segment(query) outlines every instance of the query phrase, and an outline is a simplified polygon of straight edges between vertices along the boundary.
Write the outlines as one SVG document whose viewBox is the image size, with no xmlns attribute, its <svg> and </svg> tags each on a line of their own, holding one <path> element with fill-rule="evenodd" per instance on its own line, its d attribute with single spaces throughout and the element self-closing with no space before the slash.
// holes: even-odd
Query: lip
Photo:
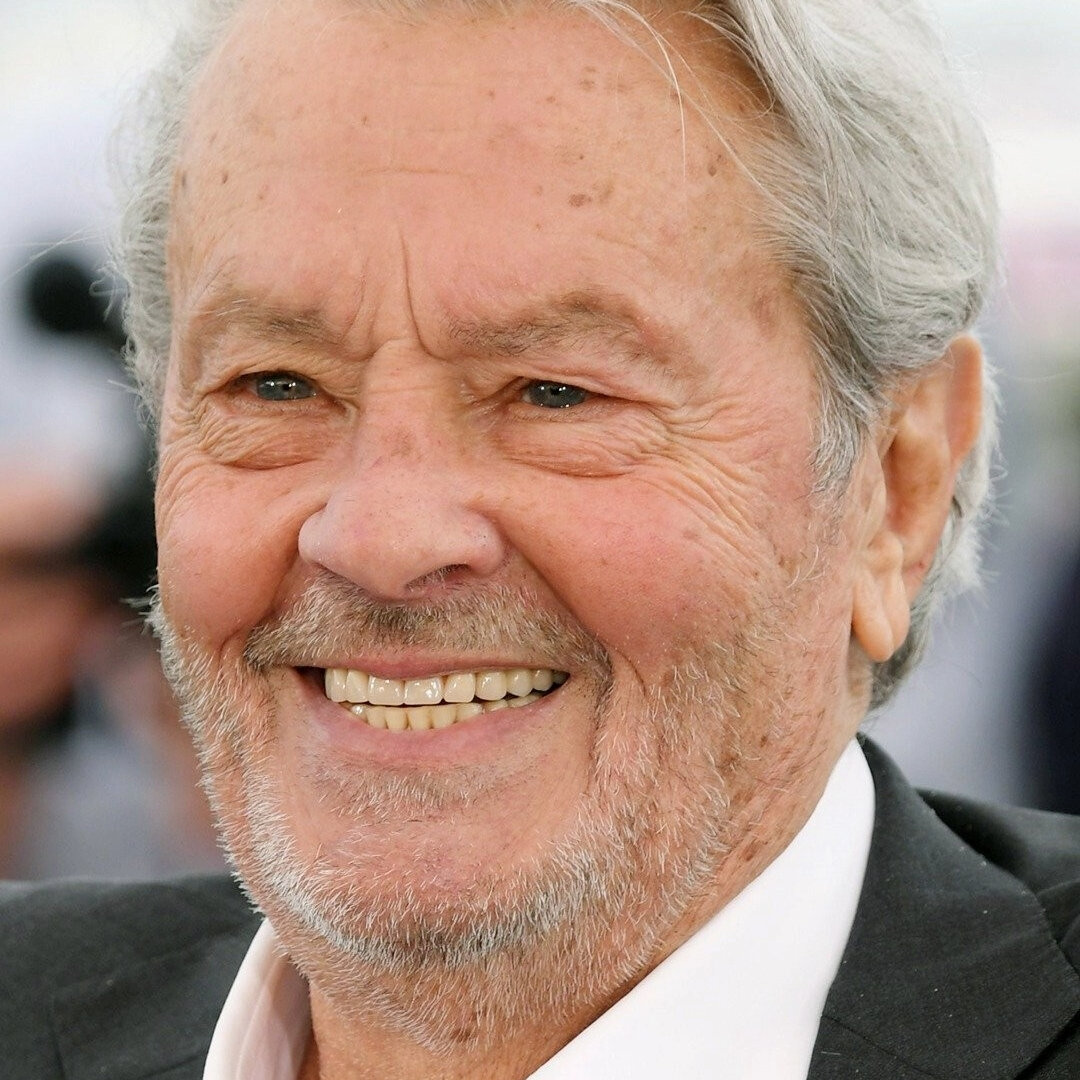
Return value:
<svg viewBox="0 0 1080 1080">
<path fill-rule="evenodd" d="M 477 763 L 500 755 L 509 742 L 516 742 L 551 724 L 554 710 L 553 699 L 562 697 L 563 687 L 556 688 L 528 706 L 493 711 L 440 730 L 393 732 L 372 727 L 352 715 L 341 704 L 330 701 L 314 681 L 295 669 L 286 669 L 289 673 L 286 695 L 295 701 L 316 736 L 335 759 L 391 769 L 414 767 L 428 769 L 448 768 L 468 763 Z"/>
</svg>

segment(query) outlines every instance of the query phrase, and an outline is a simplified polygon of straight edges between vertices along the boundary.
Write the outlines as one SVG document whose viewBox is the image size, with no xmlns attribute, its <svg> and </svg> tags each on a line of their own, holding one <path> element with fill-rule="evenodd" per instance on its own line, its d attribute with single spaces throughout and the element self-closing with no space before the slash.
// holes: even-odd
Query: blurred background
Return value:
<svg viewBox="0 0 1080 1080">
<path fill-rule="evenodd" d="M 100 269 L 113 214 L 106 162 L 110 135 L 121 107 L 166 43 L 176 14 L 168 0 L 3 0 L 0 25 L 0 740 L 0 876 L 84 875 L 142 877 L 220 865 L 190 752 L 138 616 L 127 600 L 144 596 L 152 578 L 154 555 L 147 451 L 118 357 L 124 337 L 109 302 L 114 286 Z M 1004 467 L 998 478 L 999 508 L 988 538 L 986 587 L 943 616 L 929 658 L 892 706 L 868 725 L 917 783 L 999 800 L 1080 811 L 1080 311 L 1080 8 L 1059 0 L 934 0 L 934 6 L 990 131 L 998 160 L 1008 279 L 980 328 L 1002 378 Z"/>
</svg>

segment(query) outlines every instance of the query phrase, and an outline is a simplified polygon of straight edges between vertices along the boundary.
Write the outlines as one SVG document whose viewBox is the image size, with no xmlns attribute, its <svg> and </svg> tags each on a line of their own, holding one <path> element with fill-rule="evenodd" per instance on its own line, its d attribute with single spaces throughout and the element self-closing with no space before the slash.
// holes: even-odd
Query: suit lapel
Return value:
<svg viewBox="0 0 1080 1080">
<path fill-rule="evenodd" d="M 946 828 L 882 753 L 868 742 L 864 746 L 876 783 L 876 816 L 872 846 L 859 907 L 842 963 L 827 1001 L 809 1076 L 810 1080 L 858 1077 L 862 1080 L 903 1080 L 936 1076 L 946 1080 L 1000 1080 L 1017 1077 L 1080 1011 L 1080 978 L 1059 950 L 1039 901 L 1020 881 L 984 860 Z"/>
<path fill-rule="evenodd" d="M 209 937 L 195 946 L 124 967 L 105 978 L 84 981 L 58 991 L 52 1002 L 52 1022 L 66 1080 L 151 1080 L 200 1080 L 214 1025 L 257 925 L 254 920 L 231 932 Z"/>
</svg>

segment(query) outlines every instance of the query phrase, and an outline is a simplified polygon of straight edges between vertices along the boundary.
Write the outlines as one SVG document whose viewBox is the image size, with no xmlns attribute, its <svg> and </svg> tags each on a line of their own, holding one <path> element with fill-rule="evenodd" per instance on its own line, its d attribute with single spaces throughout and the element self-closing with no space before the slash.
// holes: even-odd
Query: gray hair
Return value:
<svg viewBox="0 0 1080 1080">
<path fill-rule="evenodd" d="M 760 239 L 790 275 L 804 305 L 818 356 L 820 399 L 815 467 L 821 493 L 836 492 L 847 482 L 867 432 L 906 380 L 940 363 L 952 340 L 972 326 L 997 275 L 997 213 L 988 146 L 927 17 L 913 0 L 706 0 L 688 12 L 708 25 L 748 68 L 767 106 L 748 168 L 768 207 Z M 171 336 L 171 310 L 166 278 L 166 248 L 173 180 L 187 104 L 200 69 L 243 0 L 194 0 L 189 20 L 144 91 L 126 188 L 128 195 L 116 248 L 117 264 L 131 286 L 126 305 L 132 366 L 151 423 L 159 413 Z M 979 560 L 978 528 L 988 503 L 990 466 L 996 441 L 996 393 L 986 373 L 982 433 L 957 478 L 951 511 L 933 563 L 912 610 L 910 634 L 892 658 L 873 667 L 871 706 L 883 704 L 926 648 L 932 613 L 943 597 L 975 583 Z M 547 0 L 585 11 L 611 26 L 621 17 L 643 20 L 627 0 Z M 434 0 L 365 0 L 375 6 L 420 11 Z M 506 4 L 513 0 L 472 0 L 476 4 Z"/>
</svg>

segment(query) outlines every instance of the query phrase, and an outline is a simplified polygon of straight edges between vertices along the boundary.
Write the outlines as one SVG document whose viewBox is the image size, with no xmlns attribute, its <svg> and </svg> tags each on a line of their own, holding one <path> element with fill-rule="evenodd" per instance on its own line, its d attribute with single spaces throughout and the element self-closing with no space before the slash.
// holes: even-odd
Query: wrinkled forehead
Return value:
<svg viewBox="0 0 1080 1080">
<path fill-rule="evenodd" d="M 756 103 L 732 73 L 705 86 L 698 72 L 718 69 L 710 31 L 686 15 L 656 15 L 648 25 L 625 14 L 611 26 L 574 8 L 534 7 L 470 15 L 444 8 L 422 16 L 374 13 L 348 0 L 265 3 L 254 0 L 240 12 L 195 88 L 177 171 L 169 269 L 175 317 L 181 326 L 220 302 L 218 283 L 232 276 L 240 293 L 318 316 L 341 329 L 357 324 L 357 296 L 363 293 L 364 323 L 378 339 L 373 315 L 386 309 L 379 292 L 399 276 L 405 249 L 421 308 L 467 317 L 477 307 L 530 291 L 547 296 L 596 290 L 647 293 L 650 318 L 681 319 L 688 289 L 745 300 L 744 307 L 771 311 L 788 285 L 752 234 L 757 193 L 742 169 L 738 147 L 757 120 Z M 666 299 L 641 284 L 649 276 L 671 289 Z M 706 96 L 721 109 L 706 113 L 698 107 Z"/>
<path fill-rule="evenodd" d="M 504 125 L 504 137 L 522 123 L 556 132 L 577 129 L 605 143 L 657 134 L 657 119 L 678 142 L 680 166 L 719 134 L 732 150 L 748 131 L 763 124 L 763 100 L 749 71 L 717 31 L 680 7 L 654 7 L 647 17 L 629 4 L 580 3 L 411 2 L 407 0 L 249 0 L 241 5 L 197 83 L 186 126 L 213 140 L 213 127 L 224 117 L 240 118 L 249 131 L 265 133 L 311 119 L 312 102 L 369 138 L 374 130 L 394 130 L 402 108 L 413 108 L 417 96 L 427 96 L 433 105 L 431 128 L 454 136 L 454 120 L 464 129 L 482 103 L 485 117 Z M 546 84 L 545 111 L 518 89 Z M 457 115 L 444 109 L 448 96 L 458 103 Z"/>
<path fill-rule="evenodd" d="M 613 17 L 563 5 L 483 6 L 468 14 L 457 4 L 404 14 L 373 10 L 352 0 L 250 0 L 238 13 L 196 84 L 188 113 L 175 182 L 174 225 L 194 205 L 210 208 L 227 196 L 252 202 L 264 199 L 266 182 L 300 162 L 316 177 L 353 172 L 361 187 L 382 171 L 396 183 L 441 173 L 462 175 L 490 192 L 493 210 L 522 197 L 522 177 L 566 183 L 565 203 L 575 210 L 613 201 L 608 210 L 653 222 L 653 239 L 669 244 L 665 214 L 674 207 L 681 227 L 695 211 L 701 218 L 686 231 L 701 233 L 743 225 L 755 196 L 741 166 L 762 112 L 736 63 L 717 42 L 717 33 L 685 13 L 658 11 L 646 20 L 628 8 Z"/>
</svg>

